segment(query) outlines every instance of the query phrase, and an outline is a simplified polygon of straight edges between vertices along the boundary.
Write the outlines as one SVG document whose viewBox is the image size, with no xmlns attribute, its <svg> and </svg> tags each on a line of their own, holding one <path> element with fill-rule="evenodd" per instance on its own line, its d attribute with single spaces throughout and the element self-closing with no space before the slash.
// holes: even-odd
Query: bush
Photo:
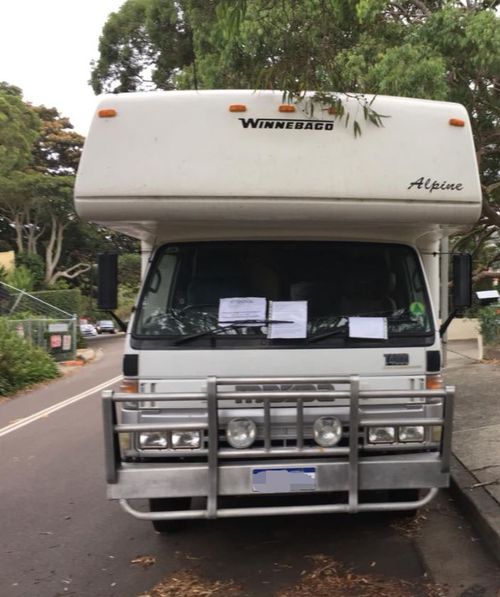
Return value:
<svg viewBox="0 0 500 597">
<path fill-rule="evenodd" d="M 39 290 L 39 289 L 44 287 L 45 275 L 45 264 L 43 259 L 37 254 L 24 252 L 24 253 L 16 253 L 16 267 L 24 266 L 29 269 L 32 276 L 33 284 L 33 289 Z"/>
<path fill-rule="evenodd" d="M 493 345 L 500 346 L 500 304 L 495 305 L 491 305 L 483 308 L 478 311 L 478 315 L 480 322 L 481 332 L 485 345 Z"/>
<path fill-rule="evenodd" d="M 6 396 L 41 381 L 58 377 L 59 373 L 56 363 L 44 350 L 32 346 L 21 338 L 16 332 L 11 330 L 5 319 L 0 319 L 0 396 Z"/>
<path fill-rule="evenodd" d="M 32 295 L 39 299 L 64 311 L 72 315 L 74 314 L 79 315 L 81 311 L 81 292 L 77 289 L 72 289 L 68 290 L 54 290 L 33 292 Z"/>
<path fill-rule="evenodd" d="M 29 292 L 33 289 L 34 283 L 33 275 L 28 267 L 24 265 L 21 265 L 14 270 L 8 273 L 7 278 L 7 283 L 15 288 Z"/>
</svg>

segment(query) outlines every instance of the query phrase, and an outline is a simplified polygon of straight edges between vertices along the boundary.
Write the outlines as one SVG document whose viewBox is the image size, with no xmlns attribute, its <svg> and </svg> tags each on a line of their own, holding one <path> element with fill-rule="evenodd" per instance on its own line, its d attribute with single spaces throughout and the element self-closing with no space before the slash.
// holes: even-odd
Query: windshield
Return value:
<svg viewBox="0 0 500 597">
<path fill-rule="evenodd" d="M 333 337 L 346 327 L 350 317 L 386 317 L 388 337 L 431 334 L 431 315 L 421 267 L 414 249 L 404 245 L 356 242 L 278 241 L 232 242 L 189 243 L 164 246 L 158 253 L 147 278 L 135 320 L 134 333 L 136 337 L 164 337 L 178 342 L 211 335 L 217 337 L 259 339 L 267 338 L 269 310 L 261 324 L 221 326 L 218 319 L 220 299 L 242 297 L 264 297 L 269 305 L 274 301 L 307 301 L 307 332 L 303 341 Z"/>
</svg>

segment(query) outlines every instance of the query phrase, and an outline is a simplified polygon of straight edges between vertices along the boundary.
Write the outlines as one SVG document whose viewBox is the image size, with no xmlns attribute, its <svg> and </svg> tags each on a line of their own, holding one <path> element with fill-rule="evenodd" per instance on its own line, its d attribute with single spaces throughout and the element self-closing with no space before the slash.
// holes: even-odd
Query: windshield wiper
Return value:
<svg viewBox="0 0 500 597">
<path fill-rule="evenodd" d="M 307 343 L 315 342 L 321 340 L 338 335 L 345 334 L 348 329 L 348 321 L 345 321 L 341 326 L 337 325 L 340 323 L 340 318 L 336 324 L 335 328 L 330 330 L 326 332 L 320 333 L 307 338 Z"/>
<path fill-rule="evenodd" d="M 264 319 L 259 320 L 253 319 L 251 320 L 245 320 L 229 321 L 211 329 L 200 332 L 179 338 L 174 342 L 174 345 L 178 345 L 204 336 L 220 333 L 228 329 L 236 329 L 239 327 L 244 327 L 254 325 L 285 324 L 294 323 L 291 321 Z"/>
</svg>

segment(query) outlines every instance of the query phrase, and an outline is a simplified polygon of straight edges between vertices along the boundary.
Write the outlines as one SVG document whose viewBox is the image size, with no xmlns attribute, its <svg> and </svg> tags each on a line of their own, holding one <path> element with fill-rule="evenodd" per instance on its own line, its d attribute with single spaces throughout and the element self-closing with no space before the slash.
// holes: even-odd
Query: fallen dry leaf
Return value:
<svg viewBox="0 0 500 597">
<path fill-rule="evenodd" d="M 202 578 L 197 574 L 191 571 L 181 570 L 157 584 L 154 588 L 138 597 L 236 597 L 242 594 L 241 588 L 232 581 L 214 581 Z"/>
<path fill-rule="evenodd" d="M 300 578 L 299 582 L 294 587 L 281 589 L 275 597 L 405 597 L 446 597 L 447 591 L 442 587 L 428 583 L 412 583 L 395 578 L 389 578 L 374 574 L 358 574 L 346 568 L 329 556 L 321 555 L 311 556 L 314 563 L 313 568 Z"/>
<path fill-rule="evenodd" d="M 130 562 L 130 563 L 134 565 L 138 565 L 145 569 L 146 569 L 155 564 L 157 559 L 153 556 L 144 555 L 142 556 L 138 556 Z"/>
</svg>

